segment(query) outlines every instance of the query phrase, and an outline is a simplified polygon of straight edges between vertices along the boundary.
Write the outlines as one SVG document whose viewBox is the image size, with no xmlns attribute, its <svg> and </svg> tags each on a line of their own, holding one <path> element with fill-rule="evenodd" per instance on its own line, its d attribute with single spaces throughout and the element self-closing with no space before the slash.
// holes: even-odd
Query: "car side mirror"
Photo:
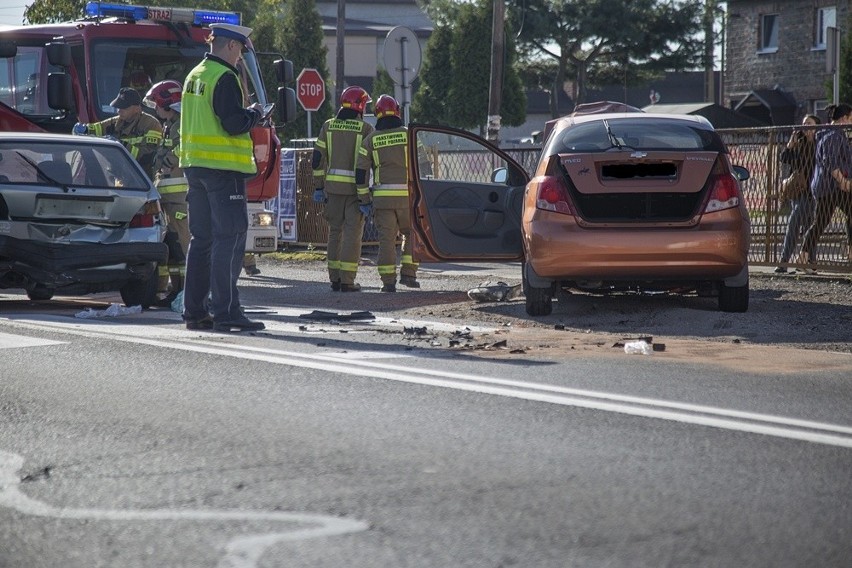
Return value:
<svg viewBox="0 0 852 568">
<path fill-rule="evenodd" d="M 749 170 L 744 167 L 735 165 L 733 168 L 735 175 L 739 181 L 745 181 L 750 178 L 750 174 Z"/>
<path fill-rule="evenodd" d="M 506 184 L 508 180 L 508 169 L 505 167 L 501 167 L 493 170 L 491 176 L 491 182 L 493 183 Z"/>
</svg>

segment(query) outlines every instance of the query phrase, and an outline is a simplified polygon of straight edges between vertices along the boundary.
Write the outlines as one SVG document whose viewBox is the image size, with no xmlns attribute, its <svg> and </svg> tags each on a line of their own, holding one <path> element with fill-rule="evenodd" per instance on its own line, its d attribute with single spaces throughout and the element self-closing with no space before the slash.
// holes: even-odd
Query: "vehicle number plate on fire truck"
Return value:
<svg viewBox="0 0 852 568">
<path fill-rule="evenodd" d="M 149 20 L 162 21 L 171 21 L 171 9 L 167 8 L 157 7 L 148 7 L 147 12 L 147 17 Z"/>
</svg>

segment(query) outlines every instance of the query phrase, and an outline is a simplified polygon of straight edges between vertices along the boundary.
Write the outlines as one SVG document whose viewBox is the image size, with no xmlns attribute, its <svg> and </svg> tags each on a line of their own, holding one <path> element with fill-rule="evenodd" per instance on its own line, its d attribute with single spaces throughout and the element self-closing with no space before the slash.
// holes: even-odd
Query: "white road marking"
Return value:
<svg viewBox="0 0 852 568">
<path fill-rule="evenodd" d="M 49 329 L 96 339 L 124 341 L 139 344 L 250 360 L 337 373 L 474 392 L 665 420 L 842 447 L 852 448 L 852 427 L 805 420 L 648 398 L 577 389 L 552 385 L 487 377 L 444 371 L 414 368 L 368 360 L 347 359 L 337 354 L 324 352 L 310 353 L 232 344 L 197 338 L 211 335 L 187 331 L 182 328 L 152 330 L 151 326 L 130 326 L 125 324 L 92 322 L 73 325 L 46 319 L 39 320 L 15 320 L 15 325 L 42 330 Z M 151 335 L 167 336 L 167 340 L 155 339 Z"/>
<path fill-rule="evenodd" d="M 56 507 L 30 498 L 19 490 L 20 478 L 18 474 L 25 460 L 20 455 L 0 450 L 0 506 L 7 507 L 28 515 L 64 519 L 81 519 L 125 521 L 178 520 L 207 521 L 277 521 L 302 525 L 314 525 L 309 528 L 296 527 L 292 530 L 258 535 L 248 535 L 235 538 L 228 542 L 225 548 L 226 554 L 217 565 L 221 568 L 254 568 L 266 549 L 277 543 L 366 531 L 370 525 L 360 521 L 316 514 L 284 512 L 223 511 L 207 510 L 172 510 L 168 509 L 124 510 Z"/>
<path fill-rule="evenodd" d="M 4 333 L 0 333 L 0 349 L 33 347 L 62 344 L 67 342 L 56 341 L 17 335 L 8 334 Z"/>
</svg>

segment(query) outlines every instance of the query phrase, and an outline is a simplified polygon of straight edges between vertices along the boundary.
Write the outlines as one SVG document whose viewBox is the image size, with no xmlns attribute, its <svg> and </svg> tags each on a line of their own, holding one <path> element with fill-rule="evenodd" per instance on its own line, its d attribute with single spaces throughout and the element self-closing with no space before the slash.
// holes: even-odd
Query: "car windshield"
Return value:
<svg viewBox="0 0 852 568">
<path fill-rule="evenodd" d="M 669 150 L 692 151 L 724 151 L 723 143 L 716 133 L 699 125 L 677 120 L 665 120 L 631 117 L 629 118 L 605 119 L 582 123 L 568 127 L 554 137 L 549 146 L 547 154 L 594 152 L 605 151 L 612 148 L 634 150 Z"/>
<path fill-rule="evenodd" d="M 129 190 L 146 191 L 150 190 L 150 182 L 128 154 L 120 146 L 99 144 L 84 144 L 81 138 L 81 143 L 73 144 L 51 141 L 34 141 L 26 140 L 0 141 L 0 184 L 53 184 L 64 186 L 103 188 L 123 188 Z"/>
</svg>

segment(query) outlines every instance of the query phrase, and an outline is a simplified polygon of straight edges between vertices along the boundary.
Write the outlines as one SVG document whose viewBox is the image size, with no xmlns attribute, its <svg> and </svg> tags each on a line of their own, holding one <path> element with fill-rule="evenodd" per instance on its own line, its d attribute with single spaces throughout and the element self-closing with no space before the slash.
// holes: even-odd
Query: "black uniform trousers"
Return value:
<svg viewBox="0 0 852 568">
<path fill-rule="evenodd" d="M 243 317 L 238 294 L 237 282 L 242 266 L 245 249 L 248 224 L 244 173 L 196 167 L 184 169 L 189 187 L 187 195 L 189 222 L 191 237 L 186 259 L 186 278 L 184 288 L 184 320 L 197 321 L 211 314 L 215 322 L 235 321 Z"/>
</svg>

